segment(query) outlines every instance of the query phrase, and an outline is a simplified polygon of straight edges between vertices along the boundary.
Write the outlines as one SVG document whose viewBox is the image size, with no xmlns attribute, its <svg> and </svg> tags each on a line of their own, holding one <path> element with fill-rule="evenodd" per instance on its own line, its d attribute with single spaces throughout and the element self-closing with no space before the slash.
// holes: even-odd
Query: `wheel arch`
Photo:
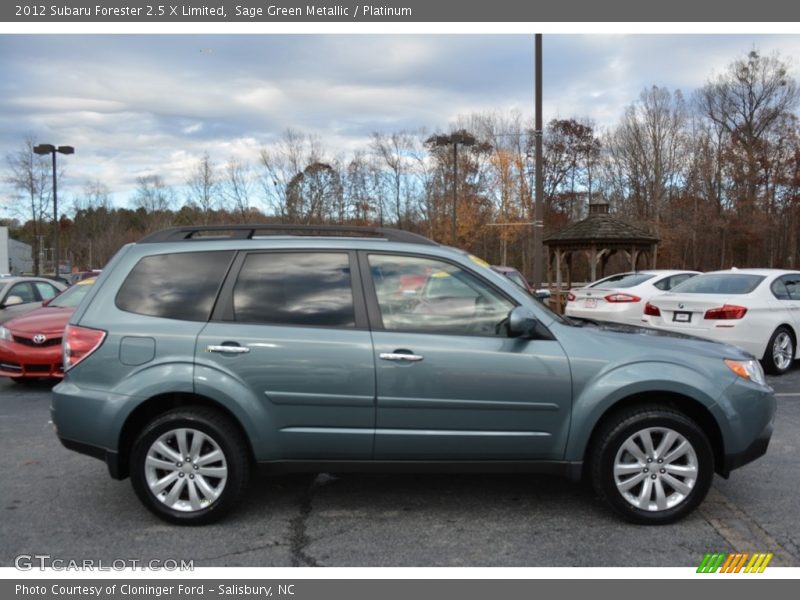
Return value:
<svg viewBox="0 0 800 600">
<path fill-rule="evenodd" d="M 251 440 L 244 426 L 234 413 L 221 403 L 202 395 L 186 392 L 171 392 L 157 395 L 150 398 L 138 405 L 127 417 L 120 431 L 118 449 L 118 478 L 123 479 L 129 475 L 129 463 L 132 446 L 137 436 L 148 423 L 158 416 L 176 408 L 194 406 L 200 406 L 216 410 L 230 420 L 238 430 L 248 450 L 249 457 L 252 461 L 255 455 Z"/>
<path fill-rule="evenodd" d="M 725 450 L 722 433 L 717 420 L 709 409 L 700 402 L 687 395 L 671 391 L 649 391 L 631 394 L 613 403 L 603 411 L 594 423 L 583 452 L 584 478 L 586 478 L 588 466 L 591 462 L 590 454 L 595 451 L 599 436 L 604 424 L 617 415 L 639 405 L 660 405 L 680 412 L 695 422 L 707 436 L 713 452 L 715 472 L 725 477 L 729 476 L 724 467 Z"/>
</svg>

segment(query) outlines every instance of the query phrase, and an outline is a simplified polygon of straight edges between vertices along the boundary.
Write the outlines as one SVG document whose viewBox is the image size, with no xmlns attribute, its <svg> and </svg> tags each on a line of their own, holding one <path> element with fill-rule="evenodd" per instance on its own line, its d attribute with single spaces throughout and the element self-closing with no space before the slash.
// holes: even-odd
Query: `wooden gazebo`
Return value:
<svg viewBox="0 0 800 600">
<path fill-rule="evenodd" d="M 647 257 L 655 268 L 656 249 L 659 239 L 655 236 L 608 214 L 608 203 L 594 203 L 589 205 L 589 214 L 587 218 L 566 227 L 542 240 L 548 248 L 548 260 L 549 280 L 553 281 L 551 268 L 555 267 L 557 289 L 561 290 L 562 278 L 562 268 L 566 265 L 568 288 L 572 283 L 572 260 L 575 252 L 584 252 L 589 260 L 591 281 L 598 279 L 598 267 L 602 278 L 609 258 L 618 252 L 623 253 L 630 264 L 631 270 L 637 270 L 640 258 Z"/>
</svg>

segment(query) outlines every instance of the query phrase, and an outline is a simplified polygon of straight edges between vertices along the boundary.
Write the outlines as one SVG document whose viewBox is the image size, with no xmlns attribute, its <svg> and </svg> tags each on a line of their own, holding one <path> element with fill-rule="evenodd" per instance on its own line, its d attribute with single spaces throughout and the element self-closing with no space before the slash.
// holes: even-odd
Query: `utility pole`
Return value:
<svg viewBox="0 0 800 600">
<path fill-rule="evenodd" d="M 535 129 L 534 133 L 535 139 L 535 196 L 533 238 L 533 286 L 537 289 L 542 286 L 543 272 L 543 156 L 542 141 L 543 134 L 542 111 L 542 34 L 535 34 Z"/>
</svg>

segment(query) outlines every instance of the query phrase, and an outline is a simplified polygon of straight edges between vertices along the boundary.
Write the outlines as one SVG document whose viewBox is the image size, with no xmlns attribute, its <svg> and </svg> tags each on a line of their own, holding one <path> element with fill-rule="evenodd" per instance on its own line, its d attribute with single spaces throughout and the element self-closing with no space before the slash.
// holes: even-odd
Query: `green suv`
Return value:
<svg viewBox="0 0 800 600">
<path fill-rule="evenodd" d="M 250 225 L 177 228 L 163 231 L 121 248 L 73 315 L 64 335 L 64 380 L 54 390 L 51 412 L 60 440 L 68 448 L 103 459 L 116 480 L 130 476 L 137 495 L 157 515 L 174 523 L 197 524 L 215 521 L 235 505 L 255 464 L 278 470 L 338 472 L 364 470 L 520 471 L 557 473 L 575 479 L 588 478 L 613 510 L 632 522 L 659 524 L 673 521 L 691 512 L 705 497 L 715 472 L 723 476 L 766 452 L 777 402 L 755 358 L 732 346 L 635 327 L 565 320 L 479 259 L 411 233 L 379 228 Z"/>
</svg>

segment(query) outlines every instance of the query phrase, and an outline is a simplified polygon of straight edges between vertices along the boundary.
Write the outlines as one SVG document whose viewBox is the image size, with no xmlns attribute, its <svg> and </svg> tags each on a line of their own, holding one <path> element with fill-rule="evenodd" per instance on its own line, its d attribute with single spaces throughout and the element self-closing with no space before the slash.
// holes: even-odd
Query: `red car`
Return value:
<svg viewBox="0 0 800 600">
<path fill-rule="evenodd" d="M 87 279 L 81 281 L 46 303 L 42 307 L 6 322 L 0 328 L 0 376 L 9 377 L 20 383 L 40 378 L 63 378 L 62 361 L 62 338 L 65 327 L 70 317 L 80 302 L 91 288 L 96 279 Z"/>
</svg>

